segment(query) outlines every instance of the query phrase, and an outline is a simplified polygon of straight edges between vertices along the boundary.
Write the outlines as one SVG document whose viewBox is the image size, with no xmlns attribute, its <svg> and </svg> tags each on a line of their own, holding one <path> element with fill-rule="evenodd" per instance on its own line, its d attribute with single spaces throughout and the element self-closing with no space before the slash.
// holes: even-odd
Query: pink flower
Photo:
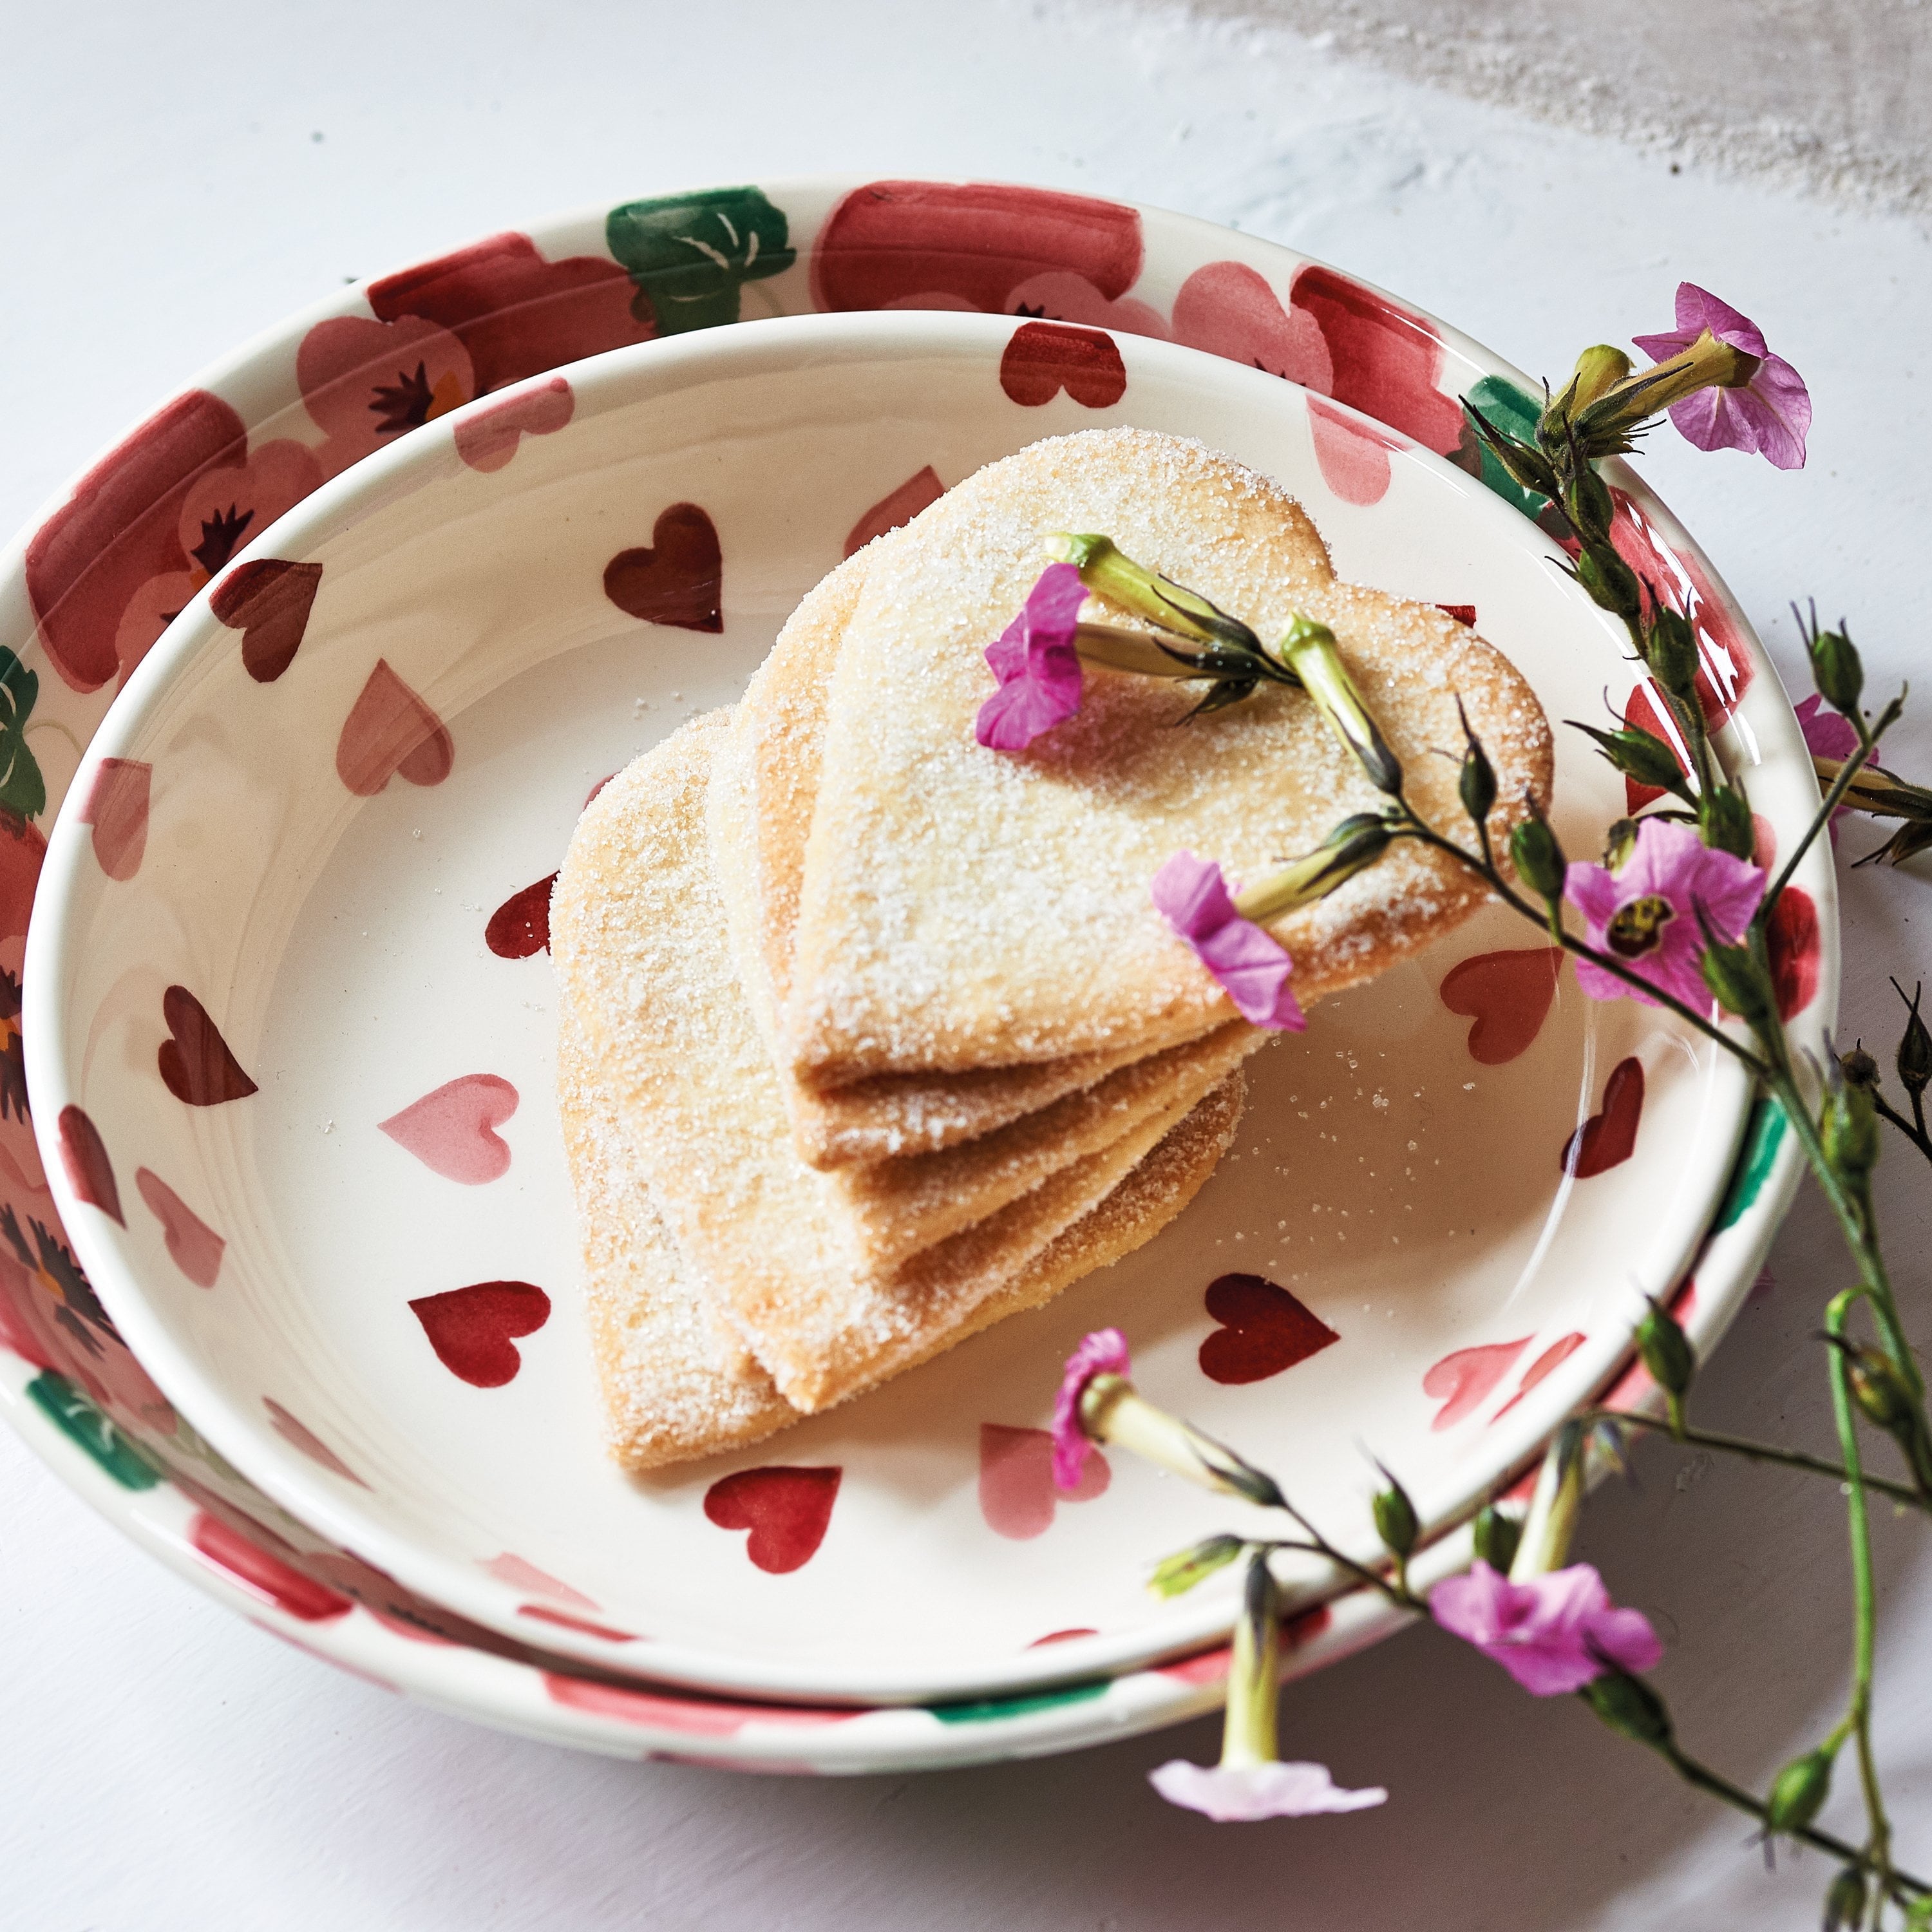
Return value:
<svg viewBox="0 0 1932 1932">
<path fill-rule="evenodd" d="M 1811 404 L 1804 380 L 1788 362 L 1770 353 L 1761 332 L 1748 319 L 1703 289 L 1683 281 L 1676 291 L 1675 332 L 1632 338 L 1636 346 L 1660 363 L 1690 347 L 1707 329 L 1717 340 L 1758 359 L 1760 365 L 1744 388 L 1702 389 L 1670 407 L 1671 421 L 1694 446 L 1706 452 L 1727 447 L 1763 454 L 1774 466 L 1786 470 L 1801 468 L 1805 461 L 1805 438 L 1812 417 Z"/>
<path fill-rule="evenodd" d="M 1585 916 L 1590 944 L 1620 959 L 1642 978 L 1702 1013 L 1712 1001 L 1698 964 L 1706 946 L 1699 921 L 1700 910 L 1720 942 L 1734 944 L 1748 923 L 1762 895 L 1765 873 L 1753 864 L 1704 845 L 1693 827 L 1652 817 L 1640 821 L 1633 851 L 1616 874 L 1594 864 L 1575 861 L 1568 867 L 1564 895 Z M 1576 964 L 1579 984 L 1586 994 L 1599 1000 L 1628 996 L 1653 1005 L 1659 1002 L 1580 957 Z"/>
<path fill-rule="evenodd" d="M 1059 562 L 1048 566 L 1035 583 L 1020 612 L 984 655 L 1000 686 L 978 712 L 975 735 L 982 746 L 1009 752 L 1024 749 L 1032 740 L 1079 711 L 1082 695 L 1082 672 L 1075 643 L 1079 611 L 1087 594 L 1076 566 Z"/>
<path fill-rule="evenodd" d="M 1082 1426 L 1080 1415 L 1081 1400 L 1088 1382 L 1096 1376 L 1105 1372 L 1126 1378 L 1131 1375 L 1131 1361 L 1124 1336 L 1111 1327 L 1087 1334 L 1068 1360 L 1055 1404 L 1052 1426 L 1054 1480 L 1059 1490 L 1071 1492 L 1078 1485 L 1091 1444 Z"/>
<path fill-rule="evenodd" d="M 1293 966 L 1286 950 L 1261 926 L 1238 914 L 1218 864 L 1198 860 L 1185 849 L 1164 862 L 1151 883 L 1151 896 L 1156 908 L 1231 997 L 1244 1017 L 1264 1030 L 1304 1030 L 1306 1020 L 1288 983 Z"/>
<path fill-rule="evenodd" d="M 1849 758 L 1858 748 L 1858 736 L 1850 722 L 1838 712 L 1825 708 L 1822 697 L 1815 692 L 1795 706 L 1806 746 L 1814 755 L 1841 761 Z"/>
<path fill-rule="evenodd" d="M 1661 1646 L 1646 1618 L 1640 1611 L 1614 1607 L 1599 1573 L 1588 1564 L 1579 1564 L 1517 1584 L 1478 1558 L 1468 1575 L 1449 1577 L 1436 1586 L 1429 1598 L 1430 1612 L 1438 1625 L 1483 1651 L 1534 1696 L 1552 1696 L 1576 1691 L 1613 1666 L 1634 1674 L 1652 1669 L 1661 1658 Z"/>
<path fill-rule="evenodd" d="M 1216 1822 L 1248 1822 L 1276 1816 L 1298 1816 L 1354 1811 L 1386 1802 L 1387 1791 L 1381 1786 L 1351 1791 L 1336 1786 L 1327 1768 L 1318 1763 L 1274 1762 L 1246 1766 L 1207 1767 L 1177 1759 L 1161 1765 L 1148 1774 L 1159 1795 L 1172 1804 L 1202 1813 Z"/>
</svg>

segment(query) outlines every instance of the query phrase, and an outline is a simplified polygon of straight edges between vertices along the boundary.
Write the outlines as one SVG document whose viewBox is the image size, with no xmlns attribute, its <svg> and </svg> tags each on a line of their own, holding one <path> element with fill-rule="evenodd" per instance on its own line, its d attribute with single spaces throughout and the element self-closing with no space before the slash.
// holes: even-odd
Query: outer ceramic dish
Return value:
<svg viewBox="0 0 1932 1932">
<path fill-rule="evenodd" d="M 609 260 L 586 255 L 583 225 L 562 224 L 531 242 L 508 238 L 370 286 L 370 307 L 388 322 L 314 317 L 246 355 L 202 390 L 178 402 L 95 470 L 29 542 L 27 580 L 40 588 L 40 638 L 30 644 L 24 624 L 9 629 L 30 661 L 43 643 L 68 685 L 103 684 L 144 650 L 159 616 L 179 606 L 197 588 L 186 551 L 199 550 L 202 576 L 229 560 L 220 548 L 250 509 L 263 521 L 324 467 L 345 468 L 357 454 L 350 430 L 414 413 L 442 413 L 439 395 L 458 402 L 470 387 L 494 387 L 546 366 L 542 323 L 552 322 L 547 358 L 608 345 L 585 337 L 596 317 L 611 335 L 635 330 L 626 280 L 621 315 L 609 292 L 620 278 Z M 689 283 L 668 284 L 637 237 L 723 218 L 740 240 L 740 267 L 768 270 L 786 241 L 782 207 L 796 234 L 819 233 L 811 265 L 786 263 L 754 292 L 832 308 L 895 303 L 916 306 L 1042 308 L 1078 324 L 1102 320 L 1149 332 L 1166 326 L 1160 313 L 1124 298 L 1128 286 L 1160 298 L 1175 332 L 1196 344 L 1310 377 L 1348 399 L 1371 400 L 1397 427 L 1423 427 L 1440 446 L 1452 446 L 1454 412 L 1444 389 L 1472 390 L 1490 407 L 1509 407 L 1507 371 L 1434 326 L 1327 271 L 1303 266 L 1286 253 L 1168 217 L 1148 217 L 1145 228 L 1132 210 L 1016 190 L 904 190 L 816 188 L 677 198 L 639 215 L 619 210 L 610 232 L 638 273 L 642 308 L 676 322 L 699 315 Z M 350 1610 L 349 1596 L 468 1638 L 479 1671 L 485 1648 L 529 1654 L 527 1642 L 462 1628 L 449 1611 L 432 1609 L 253 1493 L 167 1406 L 105 1324 L 64 1255 L 27 1143 L 11 1137 L 4 1144 L 20 1174 L 14 1200 L 23 1252 L 17 1282 L 9 1276 L 8 1331 L 27 1366 L 11 1385 L 28 1387 L 32 1406 L 20 1411 L 45 1445 L 92 1444 L 103 1468 L 145 1485 L 116 1501 L 120 1516 L 148 1536 L 178 1538 L 188 1500 L 201 1505 L 190 1538 L 201 1559 L 281 1589 L 284 1604 L 305 1600 L 314 1622 L 308 1635 L 326 1650 L 449 1701 L 447 1671 L 434 1687 L 420 1672 L 424 1652 L 412 1646 L 385 1659 L 368 1657 L 365 1619 Z M 1763 763 L 1752 776 L 1754 796 L 1776 823 L 1802 811 L 1802 750 L 1786 707 L 1736 614 L 1695 552 L 1656 506 L 1636 490 L 1627 510 L 1632 545 L 1652 545 L 1700 626 L 1716 696 L 1736 710 L 1736 754 Z M 1568 1360 L 1556 1351 L 1568 1331 L 1540 1348 L 1491 1346 L 1468 1360 L 1436 1364 L 1438 1401 L 1484 1427 L 1485 1416 L 1514 1404 L 1514 1426 L 1576 1399 L 1605 1377 L 1610 1358 L 1573 1343 Z M 1708 1343 L 1729 1318 L 1768 1239 L 1784 1180 L 1765 1186 L 1778 1158 L 1772 1135 L 1754 1134 L 1714 1243 L 1700 1260 L 1692 1329 Z M 1175 1690 L 1179 1679 L 1133 1673 L 1108 1690 L 1083 1685 L 1044 1730 L 1028 1730 L 1024 1748 L 1054 1748 L 1114 1730 L 1114 1715 L 1138 1726 L 1185 1714 L 1203 1702 L 1198 1684 Z M 1316 463 L 1334 496 L 1366 510 L 1382 498 L 1399 466 L 1332 412 L 1318 409 L 1311 434 Z M 1043 428 L 1053 408 L 1073 413 L 1109 403 L 1093 385 L 1094 368 L 1105 369 L 1105 338 L 1043 327 L 1016 332 L 1034 344 L 1036 370 L 1072 355 L 1073 380 L 1054 382 L 1058 401 L 1037 404 Z M 1810 949 L 1794 934 L 1789 979 L 1805 1027 L 1815 1029 L 1828 1011 L 1833 980 L 1828 872 L 1804 879 L 1818 914 Z M 245 402 L 258 428 L 242 448 L 193 443 L 172 468 L 164 459 L 190 425 L 230 406 L 213 402 L 214 383 Z M 1035 1660 L 1034 1680 L 1119 1669 L 1089 1640 L 1077 1640 Z M 908 1743 L 904 1760 L 872 1756 L 866 1762 L 944 1761 L 1022 1748 L 1018 1734 L 978 1733 L 970 1751 L 954 1743 L 935 1744 L 929 1758 Z M 725 1755 L 769 1756 L 764 1747 L 740 1735 L 751 1722 L 740 1706 L 726 1707 L 701 1748 Z M 617 1670 L 661 1670 L 660 1660 L 595 1647 L 586 1634 L 554 1625 L 545 1642 L 577 1645 Z M 46 680 L 43 709 L 57 710 L 74 740 L 85 742 L 100 710 L 60 692 Z M 529 1708 L 506 1697 L 494 1663 L 495 1688 L 476 1687 L 476 1714 L 530 1729 Z M 30 740 L 48 768 L 50 794 L 58 798 L 71 775 L 52 754 L 56 734 L 30 727 Z M 1132 262 L 1116 256 L 1100 264 L 1078 253 L 1100 235 L 1131 237 Z M 736 272 L 718 268 L 703 320 L 729 320 L 718 310 L 728 294 L 736 302 Z M 818 1742 L 798 1748 L 794 1761 L 827 1767 L 858 1760 Z M 1360 1633 L 1376 1626 L 1355 1606 L 1336 1618 Z M 17 619 L 25 585 L 17 570 L 6 585 Z M 350 328 L 364 332 L 366 349 L 343 348 Z M 1547 1384 L 1517 1404 L 1514 1399 L 1533 1376 Z M 520 464 L 545 446 L 541 437 L 526 439 Z M 361 392 L 343 367 L 362 357 Z M 551 391 L 539 382 L 524 393 L 524 407 Z M 1325 1638 L 1306 1654 L 1312 1663 L 1338 1638 Z M 172 1491 L 154 1481 L 155 1465 L 168 1469 Z M 666 1740 L 629 1732 L 629 1747 Z M 308 400 L 296 405 L 290 390 L 305 382 Z M 1024 1684 L 1030 1677 L 1010 1670 L 1001 1681 Z M 748 258 L 752 235 L 764 238 L 757 260 Z M 303 430 L 302 437 L 274 436 L 275 428 Z M 32 853 L 32 830 L 15 842 Z M 434 309 L 448 327 L 419 312 Z M 346 1642 L 351 1628 L 364 1640 Z"/>
</svg>

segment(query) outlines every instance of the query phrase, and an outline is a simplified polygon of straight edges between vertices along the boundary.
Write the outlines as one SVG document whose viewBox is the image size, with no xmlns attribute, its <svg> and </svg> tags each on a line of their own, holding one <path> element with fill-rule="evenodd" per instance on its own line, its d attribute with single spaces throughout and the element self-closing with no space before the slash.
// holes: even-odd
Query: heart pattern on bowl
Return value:
<svg viewBox="0 0 1932 1932">
<path fill-rule="evenodd" d="M 58 1126 L 61 1154 L 69 1181 L 76 1196 L 124 1226 L 125 1223 L 116 1178 L 102 1137 L 92 1118 L 78 1106 L 69 1104 L 61 1109 Z"/>
<path fill-rule="evenodd" d="M 1606 1082 L 1600 1108 L 1575 1130 L 1564 1144 L 1561 1160 L 1562 1170 L 1580 1179 L 1595 1177 L 1628 1160 L 1634 1151 L 1644 1102 L 1645 1078 L 1642 1063 L 1634 1058 L 1627 1058 L 1614 1066 Z"/>
<path fill-rule="evenodd" d="M 772 1574 L 788 1574 L 804 1566 L 818 1550 L 829 1526 L 844 1472 L 838 1467 L 765 1466 L 736 1472 L 712 1484 L 706 1492 L 703 1507 L 707 1520 L 722 1529 L 748 1532 L 746 1553 L 755 1568 Z"/>
<path fill-rule="evenodd" d="M 152 766 L 146 762 L 109 758 L 99 761 L 79 817 L 92 828 L 92 842 L 96 860 L 108 877 L 124 883 L 137 874 L 146 846 Z"/>
<path fill-rule="evenodd" d="M 1558 947 L 1538 947 L 1486 952 L 1460 962 L 1443 977 L 1438 995 L 1450 1012 L 1472 1019 L 1467 1040 L 1470 1058 L 1480 1065 L 1504 1065 L 1528 1050 L 1540 1030 L 1553 999 L 1564 955 Z"/>
<path fill-rule="evenodd" d="M 410 1304 L 438 1358 L 458 1378 L 477 1388 L 496 1388 L 513 1382 L 524 1364 L 514 1342 L 542 1328 L 552 1312 L 550 1298 L 543 1289 L 526 1282 L 502 1280 L 476 1284 L 410 1300 Z"/>
<path fill-rule="evenodd" d="M 170 1092 L 186 1105 L 202 1108 L 245 1099 L 259 1091 L 256 1084 L 243 1070 L 205 1007 L 188 988 L 176 984 L 165 989 L 162 1013 L 170 1036 L 158 1048 L 158 1060 L 161 1078 Z"/>
<path fill-rule="evenodd" d="M 1203 1340 L 1198 1351 L 1199 1366 L 1208 1379 L 1225 1385 L 1243 1384 L 1270 1378 L 1341 1340 L 1339 1333 L 1322 1321 L 1288 1290 L 1260 1275 L 1229 1273 L 1216 1278 L 1204 1292 L 1205 1312 L 1221 1326 Z"/>
<path fill-rule="evenodd" d="M 718 532 L 710 514 L 694 502 L 680 502 L 668 506 L 655 520 L 651 546 L 626 549 L 611 558 L 603 574 L 605 593 L 620 608 L 641 621 L 712 633 L 722 632 L 722 554 Z"/>
<path fill-rule="evenodd" d="M 336 754 L 337 771 L 347 788 L 358 796 L 376 796 L 398 772 L 412 784 L 430 788 L 444 782 L 453 766 L 454 749 L 450 734 L 436 712 L 399 676 L 386 660 L 379 660 L 342 727 Z"/>
<path fill-rule="evenodd" d="M 1096 1450 L 1090 1451 L 1077 1485 L 1070 1491 L 1059 1491 L 1054 1480 L 1052 1435 L 1045 1430 L 982 1423 L 980 1430 L 979 1502 L 982 1520 L 997 1534 L 1016 1540 L 1038 1538 L 1052 1526 L 1059 1502 L 1088 1502 L 1106 1492 L 1112 1474 L 1104 1455 Z"/>
<path fill-rule="evenodd" d="M 532 957 L 550 947 L 550 901 L 559 874 L 554 872 L 512 894 L 489 917 L 484 936 L 488 950 L 500 958 L 514 960 Z"/>
<path fill-rule="evenodd" d="M 217 585 L 210 595 L 210 608 L 219 622 L 242 633 L 242 659 L 248 674 L 259 682 L 272 682 L 280 678 L 293 661 L 304 637 L 323 571 L 321 563 L 262 559 L 244 562 Z"/>
<path fill-rule="evenodd" d="M 1025 407 L 1044 406 L 1064 388 L 1074 401 L 1093 410 L 1108 409 L 1120 401 L 1126 388 L 1126 373 L 1119 348 L 1109 336 L 1099 331 L 1042 322 L 1028 322 L 1016 331 L 1006 346 L 1000 366 L 1000 387 L 1012 400 Z"/>
<path fill-rule="evenodd" d="M 467 1185 L 485 1184 L 501 1177 L 512 1165 L 512 1149 L 495 1131 L 516 1112 L 520 1096 L 512 1083 L 494 1074 L 464 1076 L 446 1083 L 379 1124 L 379 1130 L 442 1177 Z"/>
<path fill-rule="evenodd" d="M 169 1185 L 144 1166 L 136 1169 L 136 1186 L 146 1205 L 162 1225 L 166 1250 L 183 1274 L 200 1287 L 212 1288 L 218 1280 L 226 1246 L 224 1238 L 202 1220 Z"/>
<path fill-rule="evenodd" d="M 524 434 L 552 435 L 569 424 L 574 411 L 574 397 L 568 382 L 556 376 L 539 387 L 506 397 L 484 408 L 453 426 L 453 439 L 458 457 L 472 469 L 487 473 L 500 470 L 512 460 Z"/>
</svg>

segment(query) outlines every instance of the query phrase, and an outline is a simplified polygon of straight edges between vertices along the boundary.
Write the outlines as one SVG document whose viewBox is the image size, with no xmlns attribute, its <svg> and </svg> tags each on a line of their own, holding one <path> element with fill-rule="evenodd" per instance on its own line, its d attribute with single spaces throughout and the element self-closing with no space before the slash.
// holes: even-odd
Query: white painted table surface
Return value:
<svg viewBox="0 0 1932 1932">
<path fill-rule="evenodd" d="M 1531 370 L 1558 376 L 1583 342 L 1666 327 L 1679 276 L 1702 281 L 1755 316 L 1809 377 L 1818 410 L 1810 469 L 1792 478 L 1735 454 L 1702 459 L 1662 435 L 1648 466 L 1795 673 L 1792 595 L 1849 614 L 1877 686 L 1917 670 L 1924 696 L 1892 761 L 1932 770 L 1932 657 L 1926 650 L 1932 250 L 1922 231 L 1697 172 L 1344 65 L 1305 42 L 1112 5 L 621 0 L 30 8 L 0 13 L 1 524 L 20 524 L 70 473 L 205 361 L 334 285 L 553 209 L 682 186 L 830 170 L 1028 179 L 1160 202 L 1294 243 L 1436 309 Z M 1684 1791 L 1568 1700 L 1532 1702 L 1474 1653 L 1419 1629 L 1290 1692 L 1286 1743 L 1392 1796 L 1360 1816 L 1217 1828 L 1160 1804 L 1144 1773 L 1173 1753 L 1212 1757 L 1214 1724 L 1036 1763 L 900 1780 L 783 1780 L 590 1759 L 496 1735 L 401 1702 L 280 1646 L 164 1573 L 103 1525 L 0 1428 L 0 1922 L 27 1932 L 470 1932 L 478 1928 L 1304 1928 L 1813 1927 L 1828 1870 L 1816 1858 L 1768 1874 L 1741 1820 Z M 1660 1678 L 1694 1748 L 1754 1784 L 1829 1726 L 1844 1692 L 1848 1643 L 1841 1507 L 1832 1486 L 1649 1448 L 1640 1487 L 1592 1504 L 1583 1549 L 1670 1641 Z M 1815 1312 L 1843 1268 L 1816 1203 L 1802 1202 L 1701 1397 L 1712 1424 L 1826 1444 Z M 1880 1524 L 1883 1598 L 1880 1730 L 1905 1856 L 1932 1864 L 1932 1545 L 1916 1522 Z M 1846 875 L 1846 1031 L 1889 1048 L 1898 1011 L 1883 976 L 1932 970 L 1925 877 Z M 1910 1327 L 1929 1340 L 1928 1173 L 1894 1139 L 1881 1188 Z M 1850 1764 L 1826 1822 L 1857 1833 Z"/>
</svg>

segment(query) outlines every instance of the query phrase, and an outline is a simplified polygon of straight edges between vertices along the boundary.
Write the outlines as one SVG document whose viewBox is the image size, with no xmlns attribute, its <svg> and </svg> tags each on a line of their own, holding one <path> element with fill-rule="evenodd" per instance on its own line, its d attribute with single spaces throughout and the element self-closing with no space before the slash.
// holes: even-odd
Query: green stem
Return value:
<svg viewBox="0 0 1932 1932">
<path fill-rule="evenodd" d="M 1847 1713 L 1855 1737 L 1868 1823 L 1868 1860 L 1889 1890 L 1891 1834 L 1870 1736 L 1870 1712 L 1874 1658 L 1876 1604 L 1870 1549 L 1868 1507 L 1845 1352 L 1836 1348 L 1829 1351 L 1833 1410 L 1850 1492 L 1847 1502 L 1849 1539 L 1852 1564 L 1855 1615 L 1852 1690 Z M 1868 1292 L 1862 1287 L 1842 1292 L 1827 1306 L 1826 1332 L 1844 1340 L 1849 1310 Z"/>
<path fill-rule="evenodd" d="M 1843 764 L 1817 812 L 1760 902 L 1752 924 L 1761 928 L 1766 924 L 1777 902 L 1804 856 L 1860 771 L 1876 753 L 1880 737 L 1902 709 L 1901 700 L 1895 699 L 1886 710 L 1876 730 L 1868 730 L 1862 717 L 1856 720 L 1862 740 L 1859 748 Z"/>
<path fill-rule="evenodd" d="M 1637 1412 L 1596 1408 L 1584 1412 L 1579 1419 L 1587 1424 L 1602 1420 L 1670 1436 L 1678 1442 L 1756 1462 L 1775 1464 L 1827 1478 L 1842 1484 L 1850 1480 L 1844 1465 L 1802 1451 L 1785 1448 L 1724 1433 L 1687 1426 L 1680 1431 L 1672 1430 L 1667 1420 Z M 1881 1493 L 1894 1501 L 1932 1514 L 1932 1503 L 1913 1486 L 1868 1474 L 1864 1478 L 1867 1489 Z"/>
</svg>

